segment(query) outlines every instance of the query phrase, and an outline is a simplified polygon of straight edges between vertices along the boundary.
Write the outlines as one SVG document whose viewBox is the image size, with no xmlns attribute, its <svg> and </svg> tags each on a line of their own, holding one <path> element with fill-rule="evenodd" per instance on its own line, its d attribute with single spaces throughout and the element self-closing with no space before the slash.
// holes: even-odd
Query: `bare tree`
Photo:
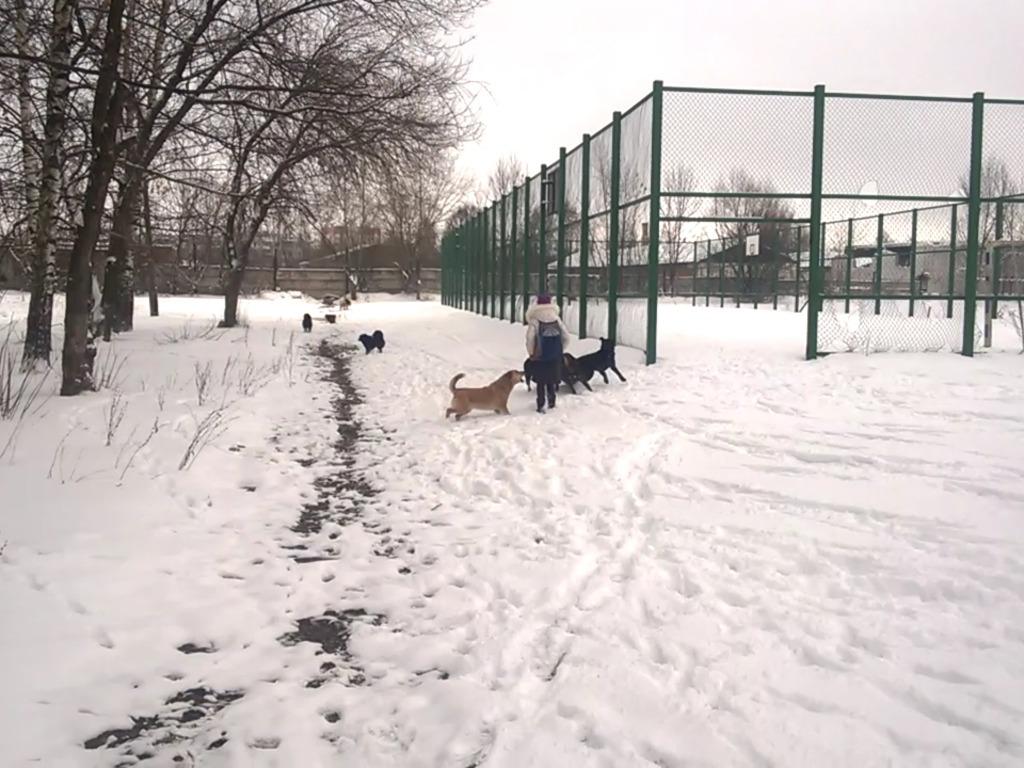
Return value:
<svg viewBox="0 0 1024 768">
<path fill-rule="evenodd" d="M 684 194 L 695 188 L 695 177 L 692 169 L 680 164 L 671 168 L 664 176 L 662 182 L 665 189 L 675 194 L 662 196 L 661 213 L 663 220 L 660 227 L 660 249 L 663 261 L 668 264 L 668 269 L 663 270 L 663 284 L 667 284 L 669 293 L 675 296 L 679 264 L 687 260 L 690 253 L 686 236 L 686 222 L 675 220 L 666 221 L 663 219 L 680 219 L 693 216 L 699 209 L 699 199 Z"/>
<path fill-rule="evenodd" d="M 737 282 L 743 294 L 755 296 L 767 292 L 775 280 L 793 248 L 794 227 L 785 221 L 795 217 L 794 211 L 785 200 L 770 196 L 776 191 L 770 182 L 757 180 L 742 169 L 731 172 L 727 180 L 717 184 L 716 191 L 746 194 L 742 197 L 717 197 L 713 199 L 712 216 L 719 219 L 736 219 L 736 221 L 723 221 L 716 224 L 717 235 L 724 241 L 721 258 L 725 259 L 728 272 Z M 758 235 L 759 254 L 746 256 L 745 239 L 752 235 Z"/>
<path fill-rule="evenodd" d="M 253 239 L 276 200 L 300 198 L 304 179 L 317 172 L 317 161 L 329 157 L 334 168 L 372 165 L 391 178 L 425 157 L 448 149 L 467 136 L 467 116 L 459 95 L 466 70 L 444 40 L 452 25 L 461 22 L 477 0 L 446 0 L 442 4 L 406 3 L 400 8 L 377 4 L 368 13 L 324 24 L 317 35 L 306 29 L 299 35 L 287 36 L 264 48 L 273 54 L 251 62 L 263 83 L 272 82 L 278 87 L 272 98 L 247 94 L 247 113 L 234 110 L 235 136 L 227 145 L 234 169 L 224 237 L 228 272 L 225 284 L 225 326 L 236 322 L 238 296 Z M 259 110 L 252 110 L 253 101 L 258 100 Z M 368 91 L 362 84 L 373 83 Z"/>
<path fill-rule="evenodd" d="M 423 158 L 406 166 L 401 173 L 395 173 L 386 178 L 383 185 L 384 201 L 383 211 L 389 239 L 401 248 L 404 262 L 401 266 L 406 278 L 406 290 L 413 288 L 417 298 L 421 298 L 420 281 L 422 263 L 436 254 L 438 233 L 443 222 L 457 210 L 468 194 L 470 181 L 456 171 L 454 157 L 448 152 L 434 156 Z"/>
<path fill-rule="evenodd" d="M 380 241 L 379 216 L 380 200 L 371 168 L 347 162 L 347 167 L 332 167 L 328 158 L 319 158 L 320 178 L 310 179 L 303 189 L 307 193 L 296 203 L 306 221 L 315 231 L 319 249 L 325 253 L 312 260 L 316 262 L 331 262 L 345 268 L 344 294 L 356 299 L 359 287 L 367 283 L 367 265 L 364 256 L 369 247 Z"/>
<path fill-rule="evenodd" d="M 1019 232 L 1024 226 L 1024 216 L 1020 215 L 1024 208 L 1024 198 L 1020 197 L 1024 189 L 1024 179 L 1014 178 L 1011 170 L 1003 159 L 995 156 L 990 156 L 985 159 L 982 169 L 981 195 L 983 199 L 980 210 L 979 232 L 980 240 L 979 246 L 983 251 L 996 236 L 996 227 L 999 205 L 997 199 L 1011 200 L 1016 198 L 1017 202 L 1003 203 L 1002 208 L 1002 222 L 1004 236 Z M 961 205 L 959 211 L 958 230 L 963 233 L 967 233 L 967 205 Z M 970 189 L 969 176 L 965 172 L 960 179 L 960 194 L 967 198 Z"/>
<path fill-rule="evenodd" d="M 526 166 L 514 154 L 499 159 L 488 179 L 486 187 L 487 203 L 499 199 L 511 192 L 514 187 L 521 183 L 526 174 Z"/>
<path fill-rule="evenodd" d="M 62 356 L 62 396 L 74 395 L 93 388 L 93 363 L 96 355 L 92 322 L 93 286 L 92 255 L 99 237 L 107 193 L 117 158 L 117 137 L 120 130 L 122 111 L 127 91 L 119 76 L 119 68 L 123 35 L 125 0 L 110 0 L 104 12 L 105 32 L 100 52 L 100 60 L 93 94 L 90 124 L 91 158 L 88 164 L 88 178 L 70 256 L 66 295 L 65 334 Z"/>
<path fill-rule="evenodd" d="M 351 6 L 354 13 L 373 3 L 356 0 L 272 0 L 251 5 L 224 0 L 183 0 L 172 5 L 163 0 L 158 3 L 137 3 L 133 8 L 138 15 L 136 29 L 149 31 L 144 40 L 137 34 L 133 52 L 134 71 L 141 80 L 133 90 L 129 105 L 134 129 L 124 144 L 124 177 L 112 215 L 111 248 L 103 302 L 115 331 L 130 330 L 134 304 L 134 263 L 130 246 L 137 207 L 146 174 L 163 148 L 199 106 L 229 102 L 245 104 L 246 94 L 237 93 L 225 100 L 220 94 L 224 91 L 223 72 L 236 67 L 243 70 L 246 56 L 285 30 L 323 22 L 323 15 L 333 8 Z M 246 92 L 264 89 L 258 80 L 250 79 L 244 85 Z"/>
<path fill-rule="evenodd" d="M 46 95 L 46 113 L 41 156 L 30 172 L 26 167 L 25 188 L 33 190 L 28 195 L 30 224 L 28 231 L 32 245 L 31 268 L 31 292 L 22 366 L 31 367 L 37 362 L 50 363 L 53 296 L 57 281 L 56 250 L 58 196 L 60 191 L 61 169 L 60 145 L 65 127 L 70 85 L 69 74 L 72 23 L 74 7 L 72 0 L 55 0 L 48 55 L 48 81 Z M 26 151 L 34 154 L 34 147 Z"/>
</svg>

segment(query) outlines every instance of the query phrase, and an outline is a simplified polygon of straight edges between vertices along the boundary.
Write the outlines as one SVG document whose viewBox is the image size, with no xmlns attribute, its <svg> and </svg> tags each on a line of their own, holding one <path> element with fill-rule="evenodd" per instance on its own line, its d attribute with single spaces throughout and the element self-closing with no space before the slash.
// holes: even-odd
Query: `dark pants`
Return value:
<svg viewBox="0 0 1024 768">
<path fill-rule="evenodd" d="M 556 403 L 556 392 L 561 376 L 561 360 L 537 362 L 533 377 L 536 387 L 537 410 L 543 412 L 546 398 L 548 408 L 554 408 Z"/>
</svg>

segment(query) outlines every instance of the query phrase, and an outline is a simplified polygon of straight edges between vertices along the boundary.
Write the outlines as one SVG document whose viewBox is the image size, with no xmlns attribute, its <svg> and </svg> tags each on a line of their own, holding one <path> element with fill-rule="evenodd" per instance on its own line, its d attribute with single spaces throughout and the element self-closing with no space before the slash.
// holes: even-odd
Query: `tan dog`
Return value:
<svg viewBox="0 0 1024 768">
<path fill-rule="evenodd" d="M 523 381 L 523 372 L 510 370 L 486 387 L 474 388 L 456 388 L 456 383 L 466 375 L 462 373 L 458 374 L 450 381 L 449 387 L 452 394 L 452 401 L 445 413 L 445 419 L 454 414 L 457 421 L 472 410 L 491 410 L 496 413 L 508 415 L 507 401 L 514 386 L 518 383 Z"/>
</svg>

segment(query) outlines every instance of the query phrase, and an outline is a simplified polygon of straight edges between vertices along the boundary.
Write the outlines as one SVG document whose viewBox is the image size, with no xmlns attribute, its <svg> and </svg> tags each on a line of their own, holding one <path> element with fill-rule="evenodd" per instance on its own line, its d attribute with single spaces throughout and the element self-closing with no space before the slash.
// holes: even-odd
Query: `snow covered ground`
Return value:
<svg viewBox="0 0 1024 768">
<path fill-rule="evenodd" d="M 464 370 L 468 385 L 486 383 L 523 360 L 522 327 L 426 303 L 371 300 L 294 344 L 343 341 L 380 327 L 389 339 L 385 354 L 351 357 L 348 374 L 357 388 L 338 404 L 338 384 L 320 380 L 338 362 L 286 350 L 305 303 L 289 299 L 246 302 L 249 327 L 214 338 L 157 343 L 183 327 L 184 317 L 216 314 L 217 299 L 177 299 L 113 346 L 129 359 L 120 389 L 130 406 L 110 447 L 105 446 L 111 390 L 75 400 L 48 398 L 0 464 L 0 616 L 0 740 L 7 765 L 117 765 L 153 754 L 147 765 L 359 766 L 1020 765 L 1024 760 L 1024 362 L 1018 355 L 836 355 L 808 364 L 800 359 L 805 318 L 795 313 L 663 306 L 660 364 L 644 369 L 639 351 L 619 347 L 619 365 L 629 382 L 593 383 L 596 392 L 561 396 L 556 411 L 538 416 L 524 387 L 513 392 L 510 417 L 476 413 L 457 424 L 442 419 L 450 376 Z M 227 396 L 232 421 L 187 470 L 177 469 L 196 424 Z M 360 448 L 353 461 L 368 485 L 331 483 L 347 459 L 333 441 Z M 262 388 L 244 387 L 233 372 L 248 358 L 266 374 Z M 216 386 L 200 407 L 194 379 L 210 359 Z M 137 740 L 108 735 L 109 749 L 90 741 L 108 731 L 135 727 Z M 163 426 L 119 477 L 156 416 Z M 19 297 L 8 296 L 0 311 L 19 316 Z M 314 525 L 295 526 L 303 507 Z"/>
</svg>

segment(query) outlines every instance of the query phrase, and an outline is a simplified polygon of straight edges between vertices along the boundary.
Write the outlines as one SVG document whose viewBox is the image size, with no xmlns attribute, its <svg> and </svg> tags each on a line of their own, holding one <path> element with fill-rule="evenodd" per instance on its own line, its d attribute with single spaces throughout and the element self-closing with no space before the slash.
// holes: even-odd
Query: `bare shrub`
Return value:
<svg viewBox="0 0 1024 768">
<path fill-rule="evenodd" d="M 94 381 L 94 387 L 96 391 L 103 389 L 120 389 L 122 382 L 122 375 L 127 356 L 120 355 L 111 347 L 106 347 L 107 353 L 98 357 L 95 368 Z"/>
<path fill-rule="evenodd" d="M 41 396 L 42 390 L 51 373 L 51 369 L 47 368 L 38 373 L 31 367 L 22 370 L 17 363 L 17 351 L 22 345 L 15 339 L 12 323 L 0 344 L 0 421 L 14 421 L 13 425 L 0 451 L 0 459 L 6 456 L 9 451 L 13 454 L 20 432 L 27 417 L 37 412 L 45 401 Z"/>
<path fill-rule="evenodd" d="M 237 356 L 231 355 L 225 362 L 221 377 L 221 385 L 226 388 L 231 380 L 231 375 L 234 368 L 238 362 Z"/>
<path fill-rule="evenodd" d="M 229 425 L 232 419 L 227 416 L 227 405 L 223 404 L 213 410 L 200 420 L 196 422 L 195 430 L 178 466 L 179 471 L 189 469 L 201 452 L 205 448 L 222 435 Z"/>
<path fill-rule="evenodd" d="M 194 381 L 196 390 L 198 406 L 202 407 L 207 400 L 210 392 L 211 379 L 212 373 L 212 365 L 209 361 L 202 367 L 197 360 L 193 365 L 194 371 Z"/>
<path fill-rule="evenodd" d="M 170 344 L 193 340 L 219 340 L 226 331 L 218 327 L 218 322 L 215 318 L 195 325 L 190 317 L 180 328 L 168 331 L 157 337 L 157 344 Z"/>
<path fill-rule="evenodd" d="M 128 403 L 120 390 L 114 390 L 112 397 L 105 412 L 106 438 L 105 446 L 110 447 L 116 434 L 124 419 L 128 408 Z"/>
<path fill-rule="evenodd" d="M 1021 344 L 1021 354 L 1024 354 L 1024 300 L 1018 299 L 1016 308 L 1011 308 L 1006 311 L 1006 315 L 1009 319 Z"/>
<path fill-rule="evenodd" d="M 58 443 L 50 464 L 47 476 L 48 479 L 52 479 L 55 467 L 60 464 L 61 481 L 63 482 L 63 459 L 65 447 L 65 443 L 75 429 L 75 425 L 72 425 Z"/>
<path fill-rule="evenodd" d="M 129 457 L 118 478 L 119 485 L 123 480 L 125 475 L 132 465 L 138 454 L 151 442 L 153 438 L 159 431 L 160 427 L 158 418 L 154 418 L 154 421 L 150 431 L 145 440 L 139 443 Z"/>
<path fill-rule="evenodd" d="M 244 397 L 249 397 L 268 383 L 273 373 L 273 367 L 257 366 L 252 356 L 250 354 L 239 367 L 237 377 L 237 391 Z"/>
<path fill-rule="evenodd" d="M 0 420 L 21 419 L 31 410 L 39 395 L 50 372 L 48 368 L 41 373 L 35 373 L 32 369 L 21 370 L 17 364 L 16 353 L 17 346 L 14 342 L 9 330 L 0 346 Z"/>
</svg>

